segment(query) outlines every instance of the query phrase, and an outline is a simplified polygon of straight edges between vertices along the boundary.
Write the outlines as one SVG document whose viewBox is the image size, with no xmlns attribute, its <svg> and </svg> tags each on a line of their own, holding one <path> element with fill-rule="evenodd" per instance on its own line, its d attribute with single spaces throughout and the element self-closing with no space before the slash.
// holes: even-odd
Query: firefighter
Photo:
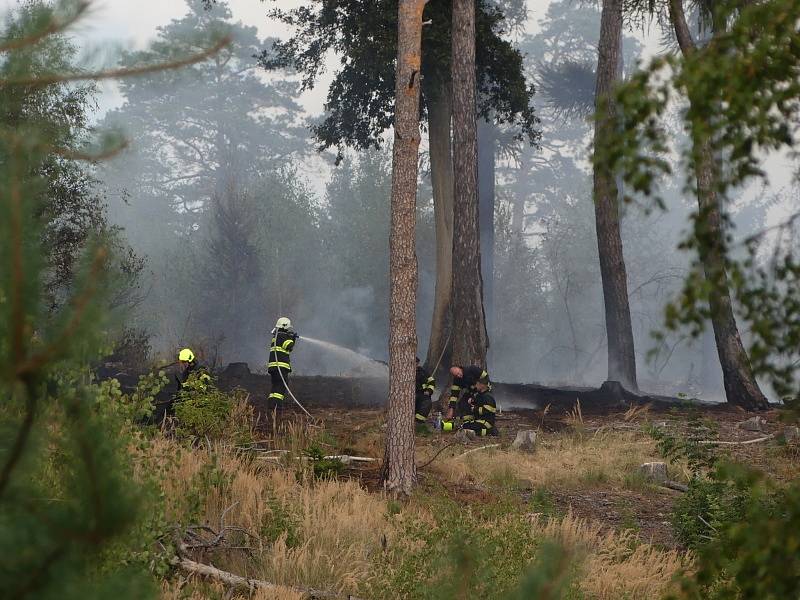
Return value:
<svg viewBox="0 0 800 600">
<path fill-rule="evenodd" d="M 178 358 L 178 363 L 181 368 L 181 372 L 175 377 L 179 387 L 179 391 L 205 391 L 212 380 L 207 368 L 200 364 L 192 350 L 189 348 L 185 348 L 179 351 Z"/>
<path fill-rule="evenodd" d="M 286 317 L 280 317 L 273 328 L 268 363 L 268 372 L 271 377 L 271 392 L 268 398 L 269 406 L 273 408 L 283 406 L 289 375 L 292 369 L 290 355 L 295 346 L 298 335 L 292 328 L 291 320 Z"/>
<path fill-rule="evenodd" d="M 477 382 L 482 381 L 488 384 L 489 380 L 488 372 L 480 367 L 473 365 L 464 367 L 460 366 L 455 366 L 451 367 L 450 372 L 453 377 L 453 381 L 451 388 L 446 419 L 451 420 L 456 417 L 460 417 L 465 420 L 470 420 L 472 417 L 472 413 L 469 403 L 470 398 L 475 394 L 475 386 Z"/>
<path fill-rule="evenodd" d="M 435 380 L 420 364 L 418 356 L 416 359 L 416 378 L 415 401 L 415 422 L 417 426 L 424 426 L 432 408 L 432 402 L 431 398 L 435 389 Z"/>
<path fill-rule="evenodd" d="M 462 424 L 462 429 L 469 429 L 475 431 L 477 436 L 494 436 L 498 435 L 498 431 L 496 427 L 496 403 L 491 391 L 491 384 L 486 380 L 481 379 L 475 385 L 475 391 L 474 395 L 470 397 L 469 402 L 472 418 Z"/>
<path fill-rule="evenodd" d="M 170 416 L 174 416 L 174 404 L 188 394 L 205 391 L 212 382 L 208 369 L 198 361 L 193 351 L 189 348 L 182 348 L 178 354 L 178 359 L 175 364 L 179 365 L 180 370 L 175 376 L 177 391 L 165 401 L 156 401 L 151 422 L 160 423 Z"/>
</svg>

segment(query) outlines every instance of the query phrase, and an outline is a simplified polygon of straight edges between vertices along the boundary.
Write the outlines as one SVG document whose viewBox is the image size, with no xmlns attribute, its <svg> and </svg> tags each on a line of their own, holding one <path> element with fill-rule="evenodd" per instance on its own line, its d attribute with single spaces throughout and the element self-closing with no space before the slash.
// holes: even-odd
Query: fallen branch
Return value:
<svg viewBox="0 0 800 600">
<path fill-rule="evenodd" d="M 703 522 L 709 528 L 716 533 L 718 533 L 716 528 L 705 520 L 701 515 L 697 515 L 699 520 Z"/>
<path fill-rule="evenodd" d="M 763 442 L 774 438 L 776 436 L 774 434 L 770 434 L 763 437 L 750 440 L 742 441 L 730 441 L 708 440 L 703 440 L 698 442 L 698 444 L 705 445 L 745 445 Z"/>
<path fill-rule="evenodd" d="M 347 455 L 327 455 L 322 458 L 325 460 L 338 460 L 345 464 L 348 464 L 352 462 L 373 462 L 379 460 L 371 457 L 366 457 Z M 260 453 L 256 458 L 261 460 L 278 461 L 282 460 L 282 456 L 274 456 L 268 455 Z M 313 460 L 313 458 L 308 456 L 297 456 L 295 460 Z M 288 453 L 290 451 L 280 451 Z M 274 452 L 280 452 L 278 451 L 271 451 Z"/>
<path fill-rule="evenodd" d="M 328 460 L 338 460 L 345 464 L 352 462 L 373 462 L 379 459 L 368 457 L 364 457 L 348 455 L 332 455 L 328 456 L 324 456 L 323 459 Z"/>
<path fill-rule="evenodd" d="M 473 452 L 476 452 L 482 450 L 500 447 L 500 446 L 499 442 L 498 444 L 493 444 L 482 446 L 477 448 L 471 449 L 461 454 L 457 457 L 455 458 L 460 458 L 469 454 Z"/>
<path fill-rule="evenodd" d="M 226 533 L 231 532 L 237 532 L 257 542 L 261 541 L 256 535 L 240 527 L 225 525 L 226 514 L 238 504 L 238 501 L 223 510 L 220 519 L 219 532 L 207 525 L 190 525 L 183 530 L 182 536 L 177 540 L 181 555 L 188 550 L 207 549 L 242 550 L 251 553 L 253 549 L 249 546 L 232 546 L 227 544 Z"/>
<path fill-rule="evenodd" d="M 688 486 L 672 480 L 668 480 L 660 484 L 664 487 L 678 491 L 683 492 L 688 492 Z"/>
<path fill-rule="evenodd" d="M 245 589 L 251 592 L 258 590 L 264 590 L 276 593 L 283 587 L 291 589 L 302 594 L 305 600 L 336 600 L 344 598 L 348 600 L 360 600 L 354 596 L 350 595 L 343 596 L 314 589 L 289 586 L 282 586 L 263 580 L 246 578 L 184 557 L 175 557 L 172 563 L 188 573 L 210 578 L 223 583 L 234 588 Z"/>
</svg>

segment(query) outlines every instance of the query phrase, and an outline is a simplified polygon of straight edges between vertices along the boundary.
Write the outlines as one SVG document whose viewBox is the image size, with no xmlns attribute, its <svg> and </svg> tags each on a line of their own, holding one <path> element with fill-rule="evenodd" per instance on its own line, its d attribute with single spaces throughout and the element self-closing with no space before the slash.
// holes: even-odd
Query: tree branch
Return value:
<svg viewBox="0 0 800 600">
<path fill-rule="evenodd" d="M 0 52 L 7 52 L 23 48 L 34 45 L 43 39 L 53 34 L 63 31 L 76 22 L 85 13 L 89 6 L 89 2 L 80 2 L 75 13 L 62 22 L 53 18 L 43 29 L 28 36 L 0 44 Z"/>
<path fill-rule="evenodd" d="M 0 79 L 0 86 L 20 86 L 43 87 L 58 83 L 64 83 L 76 81 L 94 81 L 144 75 L 155 72 L 176 69 L 203 61 L 216 53 L 223 48 L 230 44 L 230 38 L 226 35 L 211 47 L 204 51 L 186 58 L 167 63 L 161 63 L 136 67 L 125 67 L 89 73 L 74 73 L 62 75 L 54 74 L 46 76 L 22 78 Z"/>
</svg>

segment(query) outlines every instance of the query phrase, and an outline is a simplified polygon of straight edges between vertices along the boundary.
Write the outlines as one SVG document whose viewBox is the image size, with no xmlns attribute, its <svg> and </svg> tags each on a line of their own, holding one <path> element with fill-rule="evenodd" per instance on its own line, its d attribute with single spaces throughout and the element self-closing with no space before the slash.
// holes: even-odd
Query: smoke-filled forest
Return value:
<svg viewBox="0 0 800 600">
<path fill-rule="evenodd" d="M 800 410 L 800 310 L 797 224 L 800 183 L 800 7 L 795 0 L 165 0 L 155 6 L 85 0 L 6 0 L 0 30 L 0 547 L 0 596 L 11 598 L 488 598 L 509 599 L 792 598 L 800 597 Z"/>
</svg>

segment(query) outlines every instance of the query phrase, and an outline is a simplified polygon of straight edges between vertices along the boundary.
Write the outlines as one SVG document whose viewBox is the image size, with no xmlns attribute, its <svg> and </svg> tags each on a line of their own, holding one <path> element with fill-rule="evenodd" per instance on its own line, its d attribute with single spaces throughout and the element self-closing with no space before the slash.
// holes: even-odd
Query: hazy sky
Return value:
<svg viewBox="0 0 800 600">
<path fill-rule="evenodd" d="M 81 37 L 89 39 L 91 43 L 99 45 L 109 43 L 127 48 L 144 48 L 156 34 L 156 28 L 184 15 L 187 11 L 185 0 L 92 0 L 92 8 L 79 31 Z M 285 37 L 289 29 L 267 17 L 267 11 L 274 7 L 291 8 L 301 4 L 301 0 L 227 0 L 235 20 L 241 21 L 246 25 L 257 27 L 261 38 L 270 36 Z M 321 113 L 325 96 L 327 80 L 323 79 L 320 86 L 302 96 L 301 103 L 311 113 Z M 538 19 L 544 15 L 551 0 L 529 0 L 529 18 L 528 31 L 536 31 Z M 103 87 L 104 94 L 100 101 L 101 112 L 118 105 L 121 101 L 112 84 Z M 0 0 L 0 5 L 6 8 L 15 4 L 17 0 Z"/>
<path fill-rule="evenodd" d="M 77 33 L 79 38 L 88 41 L 90 47 L 119 46 L 126 48 L 143 48 L 155 37 L 157 27 L 183 15 L 187 12 L 185 0 L 92 0 L 92 7 Z M 302 0 L 228 0 L 234 19 L 258 28 L 261 37 L 275 36 L 284 38 L 289 31 L 280 24 L 267 18 L 266 13 L 272 7 L 290 8 L 301 4 Z M 319 114 L 322 110 L 329 79 L 323 76 L 314 90 L 305 93 L 299 100 L 310 114 Z M 773 157 L 768 166 L 774 188 L 781 188 L 789 182 L 791 170 L 785 157 Z M 526 29 L 529 34 L 538 30 L 538 22 L 545 14 L 551 0 L 528 0 L 529 20 Z M 103 94 L 99 100 L 100 110 L 98 119 L 110 108 L 118 106 L 122 100 L 112 82 L 102 86 Z M 645 46 L 645 54 L 650 54 L 657 51 L 659 35 L 655 30 L 652 35 L 638 35 Z M 18 0 L 0 0 L 0 5 L 4 10 L 16 4 Z"/>
</svg>

